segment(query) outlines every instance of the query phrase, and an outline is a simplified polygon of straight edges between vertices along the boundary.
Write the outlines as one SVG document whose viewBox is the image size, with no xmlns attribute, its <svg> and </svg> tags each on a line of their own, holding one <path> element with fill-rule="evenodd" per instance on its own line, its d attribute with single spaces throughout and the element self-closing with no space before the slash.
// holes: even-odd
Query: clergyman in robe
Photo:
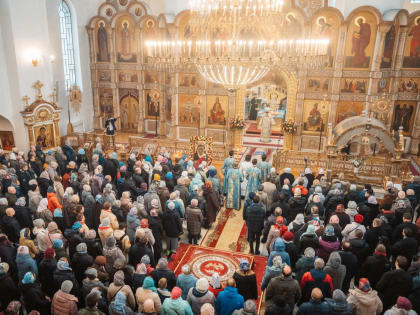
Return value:
<svg viewBox="0 0 420 315">
<path fill-rule="evenodd" d="M 262 142 L 266 143 L 270 141 L 270 139 L 272 127 L 275 123 L 275 122 L 270 113 L 270 109 L 266 108 L 262 117 L 259 123 L 259 126 L 261 130 L 261 142 Z"/>
<path fill-rule="evenodd" d="M 241 186 L 242 176 L 236 164 L 234 167 L 229 169 L 225 178 L 226 178 L 227 182 L 226 187 L 227 194 L 226 203 L 226 208 L 232 208 L 230 209 L 240 210 L 241 206 Z"/>
<path fill-rule="evenodd" d="M 249 196 L 250 191 L 251 192 L 256 192 L 262 180 L 262 176 L 261 171 L 257 166 L 257 159 L 253 159 L 252 162 L 252 167 L 248 169 L 248 174 L 247 178 L 248 182 L 247 183 L 247 187 L 245 196 Z"/>
<path fill-rule="evenodd" d="M 222 172 L 224 177 L 224 184 L 223 191 L 226 195 L 227 192 L 226 190 L 227 184 L 227 177 L 228 171 L 234 167 L 235 161 L 234 156 L 233 158 L 234 152 L 232 151 L 229 152 L 229 157 L 228 157 L 224 160 L 222 168 Z"/>
</svg>

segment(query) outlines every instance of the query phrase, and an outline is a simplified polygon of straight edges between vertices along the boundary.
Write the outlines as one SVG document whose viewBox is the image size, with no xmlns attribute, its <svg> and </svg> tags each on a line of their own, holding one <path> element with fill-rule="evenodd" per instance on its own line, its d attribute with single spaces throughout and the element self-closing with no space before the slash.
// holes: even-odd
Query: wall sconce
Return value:
<svg viewBox="0 0 420 315">
<path fill-rule="evenodd" d="M 40 52 L 35 50 L 31 51 L 29 51 L 25 53 L 27 61 L 31 61 L 31 62 L 34 67 L 37 67 L 40 60 Z"/>
<path fill-rule="evenodd" d="M 49 59 L 50 57 L 50 62 L 53 64 L 55 61 L 55 56 L 54 55 L 50 55 Z"/>
</svg>

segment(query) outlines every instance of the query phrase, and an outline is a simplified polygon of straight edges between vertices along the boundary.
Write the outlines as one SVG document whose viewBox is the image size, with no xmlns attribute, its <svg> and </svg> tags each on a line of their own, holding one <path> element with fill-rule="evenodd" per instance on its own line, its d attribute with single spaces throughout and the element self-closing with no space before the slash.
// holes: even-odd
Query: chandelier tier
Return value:
<svg viewBox="0 0 420 315">
<path fill-rule="evenodd" d="M 248 85 L 261 79 L 272 69 L 320 68 L 325 65 L 326 56 L 330 40 L 309 38 L 299 39 L 287 38 L 293 36 L 287 29 L 290 18 L 289 13 L 283 12 L 283 0 L 192 0 L 187 36 L 182 40 L 160 41 L 146 41 L 146 51 L 150 62 L 160 68 L 164 66 L 174 68 L 181 67 L 186 64 L 193 64 L 205 80 L 221 85 L 230 90 L 235 90 L 242 86 Z"/>
</svg>

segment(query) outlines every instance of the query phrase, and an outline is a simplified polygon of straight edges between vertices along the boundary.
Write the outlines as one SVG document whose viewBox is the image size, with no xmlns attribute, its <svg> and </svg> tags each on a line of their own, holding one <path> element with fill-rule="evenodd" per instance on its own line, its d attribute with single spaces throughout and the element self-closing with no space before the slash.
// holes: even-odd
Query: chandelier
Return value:
<svg viewBox="0 0 420 315">
<path fill-rule="evenodd" d="M 230 90 L 234 90 L 260 80 L 273 68 L 280 69 L 319 68 L 324 66 L 329 42 L 325 39 L 303 38 L 296 39 L 294 34 L 290 31 L 294 16 L 283 9 L 283 0 L 191 0 L 190 20 L 183 38 L 179 40 L 163 41 L 145 41 L 148 58 L 148 62 L 161 67 L 181 68 L 184 64 L 193 64 L 205 80 L 221 85 Z"/>
</svg>

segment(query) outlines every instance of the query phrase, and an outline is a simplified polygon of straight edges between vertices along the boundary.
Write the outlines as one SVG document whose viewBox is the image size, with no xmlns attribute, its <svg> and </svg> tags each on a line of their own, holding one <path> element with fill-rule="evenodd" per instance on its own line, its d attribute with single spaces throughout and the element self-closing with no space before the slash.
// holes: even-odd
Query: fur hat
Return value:
<svg viewBox="0 0 420 315">
<path fill-rule="evenodd" d="M 399 296 L 397 300 L 397 306 L 399 309 L 403 309 L 407 311 L 410 311 L 412 309 L 412 305 L 410 301 L 410 300 L 405 297 L 401 296 Z"/>
<path fill-rule="evenodd" d="M 95 278 L 97 277 L 97 273 L 98 274 L 96 269 L 91 267 L 87 269 L 86 268 L 85 275 L 87 276 L 91 276 Z"/>
<path fill-rule="evenodd" d="M 175 208 L 175 203 L 174 202 L 170 202 L 168 203 L 168 207 L 170 210 L 174 210 Z"/>
<path fill-rule="evenodd" d="M 353 209 L 353 210 L 357 209 L 357 203 L 354 201 L 349 201 L 347 207 L 349 209 Z"/>
</svg>

